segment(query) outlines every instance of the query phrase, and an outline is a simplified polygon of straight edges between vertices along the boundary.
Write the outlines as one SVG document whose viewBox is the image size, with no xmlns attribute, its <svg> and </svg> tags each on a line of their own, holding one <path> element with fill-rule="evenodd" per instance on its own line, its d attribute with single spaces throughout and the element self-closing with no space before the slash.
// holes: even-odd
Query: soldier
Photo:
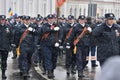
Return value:
<svg viewBox="0 0 120 80">
<path fill-rule="evenodd" d="M 67 43 L 70 47 L 74 42 L 74 46 L 76 46 L 74 50 L 75 52 L 76 50 L 76 57 L 77 61 L 76 59 L 77 64 L 78 76 L 79 77 L 81 78 L 84 77 L 83 72 L 84 67 L 85 69 L 86 63 L 86 57 L 89 53 L 89 32 L 91 32 L 91 28 L 89 27 L 88 26 L 85 22 L 85 18 L 86 19 L 84 15 L 80 15 L 82 16 L 79 16 L 78 20 L 79 18 L 78 22 L 79 20 L 78 24 L 76 24 L 72 31 L 72 32 L 68 40 L 68 43 Z M 79 43 L 76 43 L 76 39 L 78 42 Z M 82 35 L 80 38 L 79 36 L 82 34 Z"/>
<path fill-rule="evenodd" d="M 40 42 L 41 37 L 41 33 L 42 23 L 42 18 L 38 17 L 37 19 L 36 17 L 36 23 L 35 23 L 37 26 L 38 31 L 38 35 L 36 35 L 35 39 L 35 43 L 36 47 L 35 51 L 33 55 L 33 62 L 36 67 L 38 62 L 41 64 L 42 56 L 40 49 L 40 44 L 41 40 Z"/>
<path fill-rule="evenodd" d="M 5 74 L 7 67 L 7 61 L 8 53 L 10 49 L 11 44 L 12 42 L 11 43 L 12 39 L 12 33 L 10 27 L 8 25 L 7 26 L 5 22 L 6 16 L 4 15 L 0 15 L 0 49 L 1 63 L 2 75 L 2 79 L 6 79 L 7 78 Z"/>
<path fill-rule="evenodd" d="M 54 25 L 54 21 L 53 17 L 55 17 L 51 14 L 50 13 L 47 17 L 48 19 L 48 23 L 44 24 L 42 28 L 42 32 L 41 45 L 41 49 L 43 57 L 43 60 L 44 64 L 43 62 L 44 68 L 47 72 L 48 79 L 49 78 L 54 78 L 54 70 L 56 67 L 57 58 L 58 52 L 57 54 L 58 50 L 59 44 L 57 41 L 58 38 L 57 33 L 59 31 L 59 27 L 57 27 Z"/>
<path fill-rule="evenodd" d="M 20 38 L 18 47 L 20 47 L 19 62 L 20 74 L 22 74 L 25 79 L 31 76 L 29 76 L 29 71 L 31 67 L 31 58 L 33 54 L 35 46 L 35 36 L 37 33 L 38 32 L 35 25 L 31 25 L 30 22 L 30 17 L 29 16 L 25 16 L 25 18 L 24 22 L 19 28 L 19 35 L 18 35 Z"/>
<path fill-rule="evenodd" d="M 74 24 L 76 24 L 74 20 L 74 16 L 70 15 L 68 17 L 68 22 L 63 29 L 64 29 L 63 32 L 64 30 L 63 34 L 64 32 L 64 39 L 63 37 L 65 45 L 66 49 L 65 48 L 66 52 L 66 63 L 65 61 L 66 65 L 67 72 L 66 72 L 68 76 L 70 73 L 75 74 L 76 72 L 75 68 L 76 60 L 76 54 L 73 53 L 74 46 L 72 43 L 70 48 L 69 46 L 68 48 L 66 41 L 67 43 L 67 41 L 70 36 L 74 26 L 76 25 Z"/>
<path fill-rule="evenodd" d="M 91 66 L 93 67 L 97 67 L 98 65 L 96 63 L 96 58 L 95 54 L 96 50 L 96 41 L 94 37 L 93 38 L 92 34 L 90 34 L 90 46 L 91 56 L 90 61 L 91 59 Z M 95 27 L 97 25 L 92 22 L 92 18 L 91 17 L 87 17 L 86 21 L 87 19 L 87 23 L 92 29 L 92 31 Z M 88 64 L 89 57 L 89 53 L 87 56 L 87 62 Z"/>
<path fill-rule="evenodd" d="M 92 35 L 96 38 L 97 42 L 97 58 L 100 63 L 101 66 L 106 60 L 107 59 L 112 56 L 119 55 L 119 41 L 120 35 L 119 37 L 120 29 L 118 26 L 119 25 L 114 24 L 115 15 L 112 13 L 106 13 L 105 16 L 105 20 L 106 18 L 105 22 L 100 25 L 99 25 L 93 30 Z"/>
<path fill-rule="evenodd" d="M 12 59 L 16 59 L 17 57 L 16 49 L 15 40 L 15 35 L 17 28 L 21 25 L 20 21 L 20 17 L 16 16 L 15 19 L 15 21 L 13 25 L 12 23 L 13 29 L 12 27 L 13 37 L 13 45 L 12 43 L 13 51 L 13 55 Z"/>
</svg>

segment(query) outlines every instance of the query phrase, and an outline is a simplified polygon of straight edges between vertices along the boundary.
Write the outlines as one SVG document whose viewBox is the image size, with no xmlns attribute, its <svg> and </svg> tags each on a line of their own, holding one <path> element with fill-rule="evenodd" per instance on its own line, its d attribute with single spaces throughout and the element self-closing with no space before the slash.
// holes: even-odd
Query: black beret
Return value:
<svg viewBox="0 0 120 80">
<path fill-rule="evenodd" d="M 41 21 L 41 18 L 37 17 L 39 18 L 36 18 L 36 21 Z"/>
<path fill-rule="evenodd" d="M 69 15 L 68 18 L 69 20 L 74 19 L 74 16 L 73 15 Z"/>
<path fill-rule="evenodd" d="M 25 20 L 30 20 L 30 16 L 25 16 Z"/>
<path fill-rule="evenodd" d="M 0 15 L 0 19 L 4 19 L 2 20 L 6 19 L 6 16 L 5 15 Z"/>
<path fill-rule="evenodd" d="M 87 18 L 83 15 L 81 15 L 77 18 L 80 19 L 84 19 Z"/>
<path fill-rule="evenodd" d="M 115 16 L 113 13 L 106 13 L 105 16 L 105 18 L 109 19 L 107 18 L 113 18 L 114 20 Z"/>
<path fill-rule="evenodd" d="M 54 15 L 50 14 L 46 17 L 49 19 L 54 18 Z"/>
</svg>

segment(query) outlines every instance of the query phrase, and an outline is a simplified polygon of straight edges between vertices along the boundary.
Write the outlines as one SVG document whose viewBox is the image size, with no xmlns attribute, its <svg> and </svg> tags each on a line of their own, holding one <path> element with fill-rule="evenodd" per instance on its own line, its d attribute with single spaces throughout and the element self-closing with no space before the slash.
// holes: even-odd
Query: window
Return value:
<svg viewBox="0 0 120 80">
<path fill-rule="evenodd" d="M 72 15 L 72 8 L 70 8 L 70 15 Z"/>
<path fill-rule="evenodd" d="M 84 7 L 84 16 L 86 13 L 86 9 Z"/>
<path fill-rule="evenodd" d="M 80 11 L 79 15 L 81 15 L 81 11 L 82 11 L 80 7 L 79 13 Z"/>
<path fill-rule="evenodd" d="M 77 10 L 76 7 L 74 10 L 74 15 L 76 19 Z"/>
</svg>

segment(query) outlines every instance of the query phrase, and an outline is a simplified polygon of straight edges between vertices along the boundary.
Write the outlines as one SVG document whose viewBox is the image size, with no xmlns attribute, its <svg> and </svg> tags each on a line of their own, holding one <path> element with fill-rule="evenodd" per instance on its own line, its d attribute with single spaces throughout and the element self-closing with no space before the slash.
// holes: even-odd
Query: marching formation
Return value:
<svg viewBox="0 0 120 80">
<path fill-rule="evenodd" d="M 66 18 L 65 19 L 64 14 L 61 18 L 54 14 L 49 14 L 48 16 L 44 17 L 40 15 L 34 18 L 29 16 L 24 15 L 22 16 L 15 16 L 6 19 L 6 15 L 0 15 L 0 53 L 1 61 L 2 79 L 6 79 L 7 77 L 5 73 L 7 69 L 7 59 L 9 51 L 13 50 L 13 55 L 12 59 L 14 59 L 18 58 L 18 65 L 20 73 L 20 77 L 21 76 L 25 79 L 29 78 L 30 77 L 29 73 L 32 63 L 37 67 L 39 62 L 39 66 L 42 66 L 43 73 L 42 74 L 47 76 L 49 79 L 53 79 L 55 77 L 54 74 L 54 70 L 56 69 L 58 56 L 63 55 L 65 55 L 65 61 L 66 73 L 68 76 L 71 74 L 75 75 L 77 70 L 78 72 L 78 77 L 81 78 L 86 76 L 83 73 L 83 72 L 85 68 L 88 63 L 88 60 L 91 60 L 91 66 L 93 67 L 97 67 L 96 60 L 100 61 L 100 65 L 101 67 L 106 60 L 107 59 L 112 56 L 119 55 L 120 45 L 120 21 L 119 19 L 116 23 L 115 16 L 113 13 L 106 13 L 104 18 L 100 18 L 96 19 L 91 17 L 85 17 L 84 15 L 80 15 L 76 20 L 74 16 L 70 15 Z M 97 53 L 97 59 L 95 56 L 96 51 Z M 91 57 L 89 57 L 90 52 L 91 53 Z"/>
</svg>

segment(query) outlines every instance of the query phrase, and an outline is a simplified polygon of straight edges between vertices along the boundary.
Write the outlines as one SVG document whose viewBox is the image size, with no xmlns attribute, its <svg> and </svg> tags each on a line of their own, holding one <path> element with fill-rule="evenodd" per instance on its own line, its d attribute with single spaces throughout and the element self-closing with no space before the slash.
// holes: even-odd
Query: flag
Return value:
<svg viewBox="0 0 120 80">
<path fill-rule="evenodd" d="M 11 8 L 11 6 L 8 10 L 10 16 L 13 16 L 13 12 Z"/>
<path fill-rule="evenodd" d="M 58 8 L 59 7 L 61 7 L 64 3 L 66 0 L 56 0 Z"/>
</svg>

